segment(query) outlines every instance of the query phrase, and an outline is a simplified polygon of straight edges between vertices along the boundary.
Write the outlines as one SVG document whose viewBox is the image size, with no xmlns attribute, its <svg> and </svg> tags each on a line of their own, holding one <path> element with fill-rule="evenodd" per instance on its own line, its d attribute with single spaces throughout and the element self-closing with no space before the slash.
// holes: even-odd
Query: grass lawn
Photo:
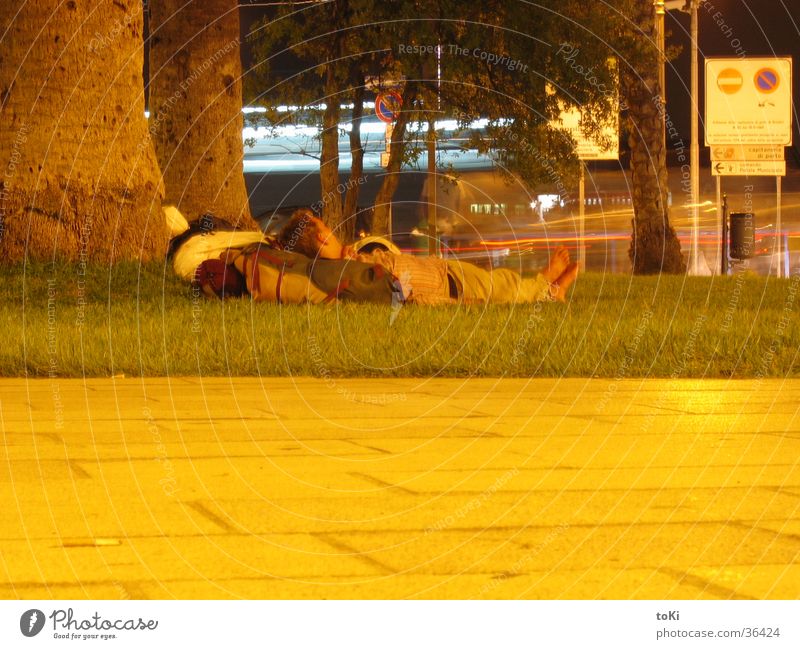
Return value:
<svg viewBox="0 0 800 649">
<path fill-rule="evenodd" d="M 106 266 L 31 265 L 0 268 L 0 322 L 6 343 L 0 346 L 0 376 L 79 377 L 191 375 L 442 376 L 740 377 L 800 376 L 800 275 L 785 281 L 741 274 L 730 278 L 642 277 L 589 273 L 578 278 L 569 304 L 428 308 L 407 306 L 393 312 L 390 307 L 346 304 L 323 307 L 255 304 L 247 300 L 216 302 L 197 297 L 162 264 Z"/>
</svg>

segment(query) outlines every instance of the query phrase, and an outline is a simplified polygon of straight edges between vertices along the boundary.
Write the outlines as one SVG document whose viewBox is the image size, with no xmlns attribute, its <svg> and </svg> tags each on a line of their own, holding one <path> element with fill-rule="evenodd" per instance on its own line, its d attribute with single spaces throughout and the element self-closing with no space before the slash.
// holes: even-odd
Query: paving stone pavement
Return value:
<svg viewBox="0 0 800 649">
<path fill-rule="evenodd" d="M 165 379 L 0 380 L 0 430 L 4 436 L 0 464 L 0 598 L 635 598 L 800 598 L 800 380 L 707 381 L 703 380 L 478 379 L 182 378 Z"/>
</svg>

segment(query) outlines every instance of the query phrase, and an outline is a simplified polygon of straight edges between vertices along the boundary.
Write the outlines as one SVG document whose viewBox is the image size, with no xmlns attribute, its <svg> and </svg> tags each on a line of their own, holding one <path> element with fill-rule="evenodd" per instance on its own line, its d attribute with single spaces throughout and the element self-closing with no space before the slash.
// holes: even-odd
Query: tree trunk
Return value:
<svg viewBox="0 0 800 649">
<path fill-rule="evenodd" d="M 165 183 L 165 202 L 176 205 L 191 222 L 209 211 L 232 224 L 247 228 L 257 227 L 251 218 L 243 172 L 243 128 L 239 20 L 236 0 L 154 0 L 151 4 L 150 75 L 150 127 Z"/>
<path fill-rule="evenodd" d="M 326 72 L 325 99 L 326 107 L 323 114 L 323 123 L 321 137 L 320 175 L 322 208 L 322 219 L 327 224 L 340 240 L 347 241 L 341 228 L 342 220 L 342 197 L 339 187 L 339 124 L 341 111 L 340 106 L 339 88 L 335 77 L 333 64 L 329 64 Z"/>
<path fill-rule="evenodd" d="M 636 68 L 630 69 L 624 61 L 621 76 L 621 94 L 628 108 L 628 141 L 630 147 L 634 213 L 632 238 L 629 252 L 634 274 L 685 273 L 685 265 L 676 234 L 670 224 L 667 205 L 668 179 L 662 125 L 663 109 L 661 105 L 658 69 L 659 62 L 657 49 L 649 44 L 656 42 L 653 4 L 649 2 L 636 2 L 632 8 L 632 20 L 643 32 L 649 42 L 641 47 L 641 55 L 633 63 Z"/>
<path fill-rule="evenodd" d="M 345 240 L 349 241 L 355 238 L 355 231 L 358 208 L 358 202 L 363 175 L 363 163 L 364 151 L 361 136 L 361 124 L 363 116 L 365 89 L 363 77 L 356 81 L 354 96 L 350 136 L 351 166 L 344 206 L 342 224 L 343 234 L 347 235 Z"/>
<path fill-rule="evenodd" d="M 41 0 L 37 2 L 0 2 L 0 166 L 0 253 L 4 262 L 32 258 L 110 261 L 124 259 L 146 260 L 165 254 L 168 234 L 161 208 L 163 185 L 144 117 L 143 78 L 143 17 L 141 0 Z"/>
<path fill-rule="evenodd" d="M 401 168 L 405 150 L 405 139 L 406 131 L 412 112 L 412 106 L 416 99 L 418 89 L 416 83 L 410 81 L 403 90 L 403 106 L 395 123 L 391 138 L 391 148 L 389 161 L 383 181 L 376 197 L 372 221 L 371 235 L 384 235 L 389 233 L 389 222 L 391 211 L 391 201 L 399 183 Z"/>
</svg>

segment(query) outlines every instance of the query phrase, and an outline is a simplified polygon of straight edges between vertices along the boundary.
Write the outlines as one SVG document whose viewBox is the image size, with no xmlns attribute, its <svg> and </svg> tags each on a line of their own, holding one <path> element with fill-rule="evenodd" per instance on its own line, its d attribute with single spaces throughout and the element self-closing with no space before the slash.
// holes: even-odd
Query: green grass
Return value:
<svg viewBox="0 0 800 649">
<path fill-rule="evenodd" d="M 328 307 L 282 306 L 235 300 L 224 303 L 199 299 L 162 264 L 85 268 L 72 265 L 31 265 L 0 268 L 0 321 L 5 341 L 0 347 L 0 376 L 78 377 L 195 375 L 430 376 L 740 377 L 797 376 L 800 372 L 800 275 L 788 281 L 741 275 L 729 278 L 645 277 L 587 274 L 579 278 L 568 306 L 553 304 L 459 308 L 404 307 L 394 313 L 390 307 L 346 304 Z"/>
</svg>

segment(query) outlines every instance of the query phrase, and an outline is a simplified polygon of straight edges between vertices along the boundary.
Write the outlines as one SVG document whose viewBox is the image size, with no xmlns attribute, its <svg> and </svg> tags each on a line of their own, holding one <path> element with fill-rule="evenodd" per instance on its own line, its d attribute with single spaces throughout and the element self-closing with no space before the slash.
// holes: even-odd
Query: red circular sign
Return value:
<svg viewBox="0 0 800 649">
<path fill-rule="evenodd" d="M 389 91 L 378 95 L 375 102 L 375 112 L 378 119 L 386 123 L 390 123 L 396 120 L 402 106 L 402 98 L 400 94 L 394 91 Z"/>
<path fill-rule="evenodd" d="M 717 84 L 720 90 L 726 94 L 735 94 L 742 88 L 743 82 L 742 74 L 737 70 L 733 68 L 726 68 L 719 73 L 717 77 Z"/>
</svg>

